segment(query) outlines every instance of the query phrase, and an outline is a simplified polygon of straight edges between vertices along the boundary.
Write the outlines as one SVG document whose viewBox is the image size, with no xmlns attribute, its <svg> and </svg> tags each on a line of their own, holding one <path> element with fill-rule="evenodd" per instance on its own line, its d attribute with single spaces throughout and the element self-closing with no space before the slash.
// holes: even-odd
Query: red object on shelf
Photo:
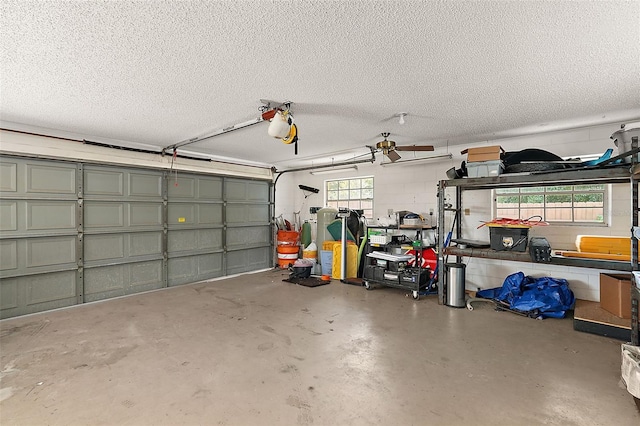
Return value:
<svg viewBox="0 0 640 426">
<path fill-rule="evenodd" d="M 524 228 L 529 228 L 533 226 L 548 225 L 548 223 L 543 221 L 541 216 L 533 216 L 526 219 L 496 218 L 491 221 L 484 222 L 476 228 L 478 229 L 484 226 L 495 227 L 501 227 Z M 532 218 L 539 218 L 539 220 L 533 221 Z"/>
</svg>

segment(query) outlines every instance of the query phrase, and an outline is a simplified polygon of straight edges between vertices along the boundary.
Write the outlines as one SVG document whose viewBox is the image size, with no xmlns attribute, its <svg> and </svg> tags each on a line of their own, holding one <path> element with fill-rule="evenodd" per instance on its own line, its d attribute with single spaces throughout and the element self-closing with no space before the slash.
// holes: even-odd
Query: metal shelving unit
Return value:
<svg viewBox="0 0 640 426">
<path fill-rule="evenodd" d="M 594 167 L 578 169 L 565 169 L 547 172 L 536 172 L 528 174 L 507 174 L 494 177 L 478 178 L 468 178 L 449 180 L 441 180 L 438 185 L 438 230 L 437 235 L 438 257 L 438 271 L 444 271 L 444 261 L 446 255 L 455 255 L 457 264 L 461 262 L 463 257 L 476 257 L 527 262 L 531 262 L 528 253 L 498 252 L 493 250 L 448 248 L 445 251 L 445 212 L 452 212 L 456 215 L 452 238 L 462 238 L 461 216 L 462 212 L 462 197 L 463 191 L 472 190 L 483 190 L 499 188 L 545 186 L 562 183 L 567 184 L 628 183 L 638 169 L 638 178 L 640 178 L 640 167 L 634 163 L 630 168 L 628 164 L 619 166 Z M 607 269 L 625 271 L 637 270 L 638 258 L 637 239 L 632 238 L 634 245 L 632 251 L 632 257 L 636 262 L 594 261 L 576 258 L 553 258 L 551 264 L 579 267 Z M 445 303 L 446 280 L 443 273 L 438 273 L 438 300 L 441 305 Z M 634 183 L 632 178 L 632 187 L 634 191 L 633 201 L 637 212 L 633 215 L 635 227 L 638 225 L 638 184 Z M 445 202 L 445 192 L 448 188 L 455 188 L 455 205 L 450 205 Z"/>
<path fill-rule="evenodd" d="M 364 287 L 368 290 L 373 289 L 373 284 L 403 289 L 412 292 L 412 296 L 414 300 L 418 300 L 421 293 L 428 289 L 429 281 L 429 269 L 424 269 L 420 267 L 422 259 L 422 249 L 427 247 L 422 246 L 419 248 L 412 246 L 415 250 L 414 263 L 416 267 L 408 267 L 409 260 L 386 260 L 370 257 L 365 255 L 365 265 L 363 269 L 363 281 Z M 381 226 L 371 227 L 368 229 L 378 229 L 412 231 L 416 231 L 416 236 L 414 241 L 422 241 L 422 233 L 426 230 L 434 230 L 435 228 L 429 225 L 401 225 L 399 226 Z M 387 244 L 366 243 L 369 247 L 386 248 Z M 369 248 L 365 252 L 369 253 Z"/>
</svg>

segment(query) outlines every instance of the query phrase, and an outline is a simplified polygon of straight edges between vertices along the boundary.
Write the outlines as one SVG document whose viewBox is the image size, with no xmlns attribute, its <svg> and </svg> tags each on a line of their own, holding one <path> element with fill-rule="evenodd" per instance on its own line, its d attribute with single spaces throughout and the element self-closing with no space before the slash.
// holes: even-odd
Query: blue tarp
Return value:
<svg viewBox="0 0 640 426">
<path fill-rule="evenodd" d="M 511 309 L 527 313 L 536 312 L 544 318 L 564 318 L 567 310 L 573 307 L 575 300 L 573 292 L 569 288 L 567 280 L 548 277 L 535 278 L 525 275 L 520 271 L 507 277 L 501 287 L 478 291 L 477 296 L 508 303 Z"/>
</svg>

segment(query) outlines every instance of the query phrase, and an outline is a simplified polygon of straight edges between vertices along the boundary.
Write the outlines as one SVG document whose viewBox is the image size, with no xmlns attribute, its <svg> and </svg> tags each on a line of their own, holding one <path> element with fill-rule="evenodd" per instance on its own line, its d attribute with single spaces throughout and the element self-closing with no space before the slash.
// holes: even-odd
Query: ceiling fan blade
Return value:
<svg viewBox="0 0 640 426">
<path fill-rule="evenodd" d="M 402 151 L 434 151 L 434 147 L 430 145 L 423 145 L 419 146 L 415 145 L 410 145 L 408 146 L 397 146 L 396 145 L 395 150 Z"/>
<path fill-rule="evenodd" d="M 400 159 L 401 157 L 400 155 L 393 150 L 389 150 L 385 155 L 387 155 L 387 156 L 391 162 L 394 162 Z"/>
</svg>

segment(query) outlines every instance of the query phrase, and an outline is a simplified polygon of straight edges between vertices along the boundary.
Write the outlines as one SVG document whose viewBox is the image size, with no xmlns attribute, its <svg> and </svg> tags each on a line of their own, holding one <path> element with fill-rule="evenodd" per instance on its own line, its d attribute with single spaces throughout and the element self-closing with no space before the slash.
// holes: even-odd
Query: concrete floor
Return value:
<svg viewBox="0 0 640 426">
<path fill-rule="evenodd" d="M 415 302 L 401 290 L 388 288 L 365 289 L 336 282 L 312 289 L 280 281 L 287 275 L 280 271 L 269 271 L 218 281 L 194 284 L 0 322 L 1 365 L 0 418 L 1 425 L 337 425 L 360 424 L 407 425 L 437 424 L 452 425 L 640 425 L 640 416 L 633 399 L 620 382 L 620 341 L 574 331 L 571 319 L 538 321 L 480 306 L 472 312 L 438 305 L 434 295 Z"/>
</svg>

